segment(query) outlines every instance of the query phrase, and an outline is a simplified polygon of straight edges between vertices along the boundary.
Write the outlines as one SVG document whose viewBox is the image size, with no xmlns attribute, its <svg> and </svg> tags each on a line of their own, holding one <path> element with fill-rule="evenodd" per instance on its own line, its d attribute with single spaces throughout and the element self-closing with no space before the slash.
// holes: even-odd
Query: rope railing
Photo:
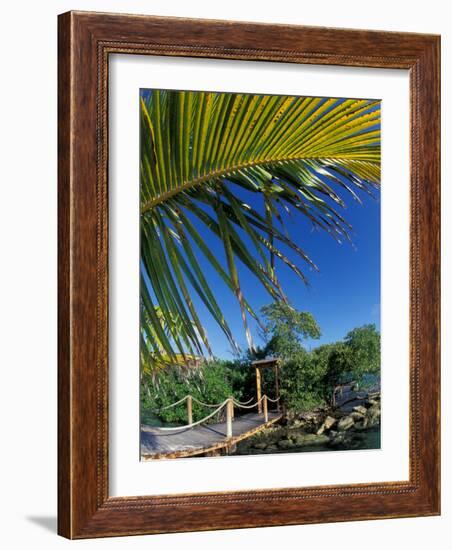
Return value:
<svg viewBox="0 0 452 550">
<path fill-rule="evenodd" d="M 195 397 L 191 396 L 190 396 L 194 402 L 198 403 L 199 405 L 207 407 L 217 407 L 222 403 L 210 404 L 206 403 L 201 401 Z M 189 397 L 188 395 L 187 397 Z"/>
<path fill-rule="evenodd" d="M 226 437 L 232 437 L 232 423 L 234 415 L 234 407 L 242 409 L 252 409 L 258 406 L 258 413 L 263 412 L 265 422 L 268 422 L 268 402 L 277 403 L 280 399 L 280 397 L 273 399 L 264 394 L 255 403 L 250 403 L 254 397 L 244 402 L 240 402 L 232 397 L 228 398 L 221 403 L 213 404 L 204 403 L 191 395 L 187 395 L 176 402 L 160 409 L 163 410 L 173 407 L 187 401 L 187 408 L 188 424 L 180 426 L 166 427 L 158 427 L 159 431 L 168 432 L 181 432 L 192 428 L 206 422 L 217 414 L 226 406 Z M 215 410 L 201 419 L 195 422 L 192 421 L 192 400 L 204 406 L 211 407 L 216 407 Z"/>
<path fill-rule="evenodd" d="M 267 396 L 267 401 L 269 401 L 273 403 L 277 403 L 280 399 L 279 395 L 277 398 L 273 399 L 272 399 Z"/>
<path fill-rule="evenodd" d="M 185 396 L 176 402 L 160 408 L 155 410 L 160 411 L 166 410 L 168 409 L 176 406 L 182 403 L 188 399 L 191 396 L 187 395 Z"/>
<path fill-rule="evenodd" d="M 245 401 L 240 401 L 233 396 L 231 396 L 221 403 L 207 403 L 189 394 L 183 397 L 176 402 L 154 410 L 155 414 L 172 408 L 186 402 L 186 412 L 187 424 L 182 426 L 160 427 L 158 429 L 164 432 L 179 432 L 184 431 L 205 423 L 216 415 L 226 407 L 226 437 L 231 439 L 233 431 L 232 427 L 234 416 L 234 408 L 246 410 L 257 408 L 257 416 L 263 415 L 265 426 L 269 421 L 269 404 L 276 404 L 276 411 L 280 414 L 279 377 L 278 360 L 266 360 L 262 366 L 263 361 L 257 361 L 252 363 L 256 369 L 256 391 L 258 399 L 253 403 L 254 396 Z M 270 398 L 265 394 L 261 396 L 262 390 L 260 368 L 270 363 L 276 367 L 275 374 L 275 392 L 278 397 L 274 398 Z M 193 422 L 193 408 L 194 404 L 214 410 L 198 421 Z M 224 417 L 221 417 L 220 424 L 218 424 L 217 429 L 221 429 L 221 425 L 224 421 Z"/>
<path fill-rule="evenodd" d="M 229 398 L 222 402 L 218 408 L 208 415 L 200 420 L 187 425 L 172 427 L 158 427 L 159 431 L 181 431 L 193 428 L 194 427 L 205 422 L 219 412 L 223 407 L 229 403 L 230 399 Z"/>
<path fill-rule="evenodd" d="M 246 405 L 250 403 L 254 398 L 253 395 L 251 398 L 246 401 L 242 402 L 234 399 L 235 402 L 241 405 Z"/>
<path fill-rule="evenodd" d="M 187 393 L 187 395 L 180 399 L 174 403 L 165 406 L 155 410 L 156 412 L 166 410 L 174 407 L 184 402 L 188 399 L 191 398 L 193 402 L 195 402 L 202 406 L 213 408 L 218 407 L 223 403 L 214 403 L 212 404 L 206 403 L 191 395 Z M 242 402 L 234 399 L 234 401 L 239 407 L 239 405 L 243 406 L 248 404 L 254 399 L 252 397 L 246 401 Z"/>
<path fill-rule="evenodd" d="M 239 408 L 246 409 L 250 409 L 255 407 L 260 403 L 263 401 L 264 397 L 266 397 L 264 394 L 259 400 L 254 403 L 250 405 L 245 405 L 233 399 L 232 398 L 233 404 Z"/>
</svg>

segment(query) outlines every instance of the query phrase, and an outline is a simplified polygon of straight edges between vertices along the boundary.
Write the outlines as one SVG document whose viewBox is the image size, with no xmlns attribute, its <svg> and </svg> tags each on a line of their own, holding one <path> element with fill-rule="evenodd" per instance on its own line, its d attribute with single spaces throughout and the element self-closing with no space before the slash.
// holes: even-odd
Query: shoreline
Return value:
<svg viewBox="0 0 452 550">
<path fill-rule="evenodd" d="M 311 411 L 299 413 L 288 411 L 279 426 L 269 428 L 238 444 L 234 454 L 262 454 L 296 452 L 348 450 L 380 448 L 380 420 L 381 414 L 380 393 L 373 393 L 372 397 L 360 398 L 358 405 L 353 401 L 346 402 L 343 407 L 334 408 L 328 407 L 319 407 Z"/>
</svg>

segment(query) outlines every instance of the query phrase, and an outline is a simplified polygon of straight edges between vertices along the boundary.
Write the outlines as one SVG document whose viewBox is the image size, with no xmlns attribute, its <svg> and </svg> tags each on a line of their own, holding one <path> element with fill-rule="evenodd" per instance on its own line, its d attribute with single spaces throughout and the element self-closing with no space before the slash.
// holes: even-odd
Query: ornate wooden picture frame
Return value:
<svg viewBox="0 0 452 550">
<path fill-rule="evenodd" d="M 434 35 L 247 23 L 81 12 L 70 12 L 59 16 L 58 193 L 59 222 L 58 269 L 59 314 L 58 321 L 58 443 L 59 459 L 58 482 L 58 532 L 67 538 L 80 538 L 251 527 L 432 515 L 440 514 L 440 339 L 440 233 L 440 153 L 439 94 L 440 38 Z M 407 69 L 410 76 L 410 360 L 410 440 L 408 481 L 188 494 L 176 494 L 142 497 L 109 497 L 108 394 L 109 363 L 108 358 L 108 81 L 109 55 L 122 53 L 152 56 L 174 56 L 361 67 Z"/>
</svg>

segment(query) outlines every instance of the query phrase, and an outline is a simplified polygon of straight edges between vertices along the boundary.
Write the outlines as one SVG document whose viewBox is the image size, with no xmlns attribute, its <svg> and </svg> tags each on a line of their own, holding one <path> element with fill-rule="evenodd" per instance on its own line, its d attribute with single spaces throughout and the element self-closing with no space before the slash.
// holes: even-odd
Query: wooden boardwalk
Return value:
<svg viewBox="0 0 452 550">
<path fill-rule="evenodd" d="M 179 432 L 166 432 L 158 428 L 144 425 L 141 428 L 141 459 L 146 460 L 166 458 L 188 457 L 229 448 L 241 440 L 246 438 L 278 421 L 282 417 L 281 413 L 268 411 L 268 422 L 264 422 L 263 414 L 251 413 L 236 417 L 232 423 L 232 438 L 226 438 L 226 422 L 207 425 L 199 425 L 189 429 L 182 428 Z"/>
</svg>

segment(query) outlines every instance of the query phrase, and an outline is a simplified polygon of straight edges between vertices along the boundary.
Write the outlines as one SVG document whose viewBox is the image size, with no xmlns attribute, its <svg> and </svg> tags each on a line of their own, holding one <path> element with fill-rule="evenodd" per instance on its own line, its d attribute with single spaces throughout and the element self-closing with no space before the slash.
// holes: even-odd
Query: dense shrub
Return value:
<svg viewBox="0 0 452 550">
<path fill-rule="evenodd" d="M 189 394 L 201 401 L 208 404 L 220 403 L 231 396 L 240 401 L 247 399 L 255 394 L 254 373 L 249 363 L 245 361 L 231 361 L 214 360 L 204 362 L 199 368 L 186 371 L 181 368 L 172 368 L 159 372 L 153 380 L 144 380 L 141 389 L 142 422 L 150 424 L 166 423 L 183 424 L 187 422 L 187 408 L 185 402 L 174 407 L 164 408 Z M 197 421 L 213 411 L 213 408 L 203 406 L 193 401 L 193 420 Z"/>
<path fill-rule="evenodd" d="M 325 403 L 322 389 L 322 385 L 325 372 L 321 365 L 315 361 L 313 355 L 302 349 L 294 353 L 292 357 L 283 362 L 281 370 L 281 400 L 287 410 L 306 411 L 314 408 Z"/>
</svg>

